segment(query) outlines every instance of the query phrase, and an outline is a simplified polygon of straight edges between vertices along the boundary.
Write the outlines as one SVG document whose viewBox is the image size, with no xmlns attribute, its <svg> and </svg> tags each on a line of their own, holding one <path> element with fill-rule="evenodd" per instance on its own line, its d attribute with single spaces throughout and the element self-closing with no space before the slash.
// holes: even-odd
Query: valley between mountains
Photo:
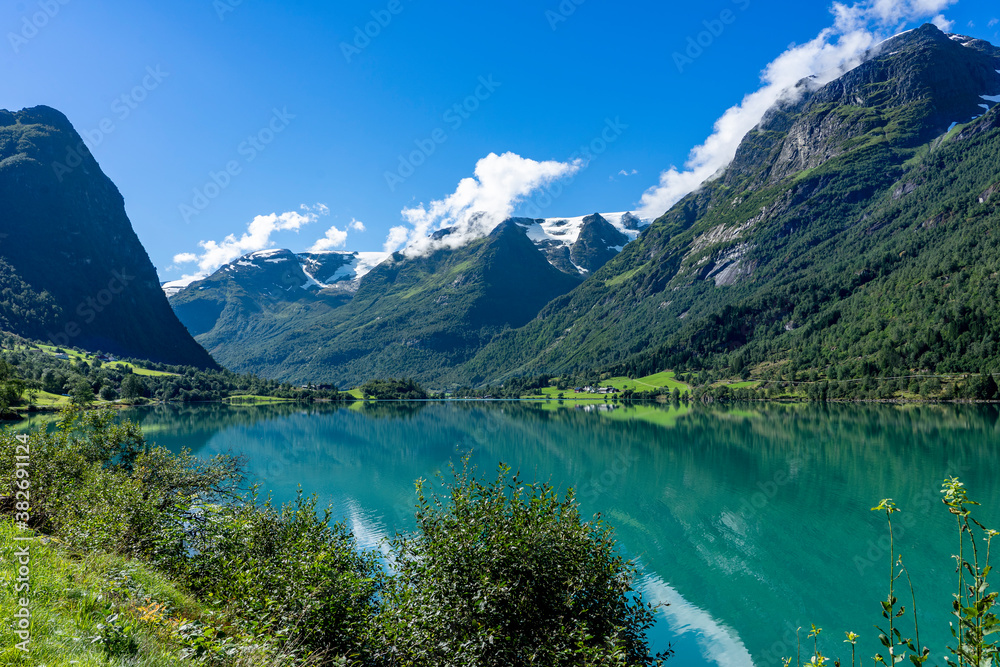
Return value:
<svg viewBox="0 0 1000 667">
<path fill-rule="evenodd" d="M 455 242 L 450 228 L 438 229 L 421 247 L 390 254 L 345 252 L 299 253 L 277 248 L 251 253 L 200 279 L 161 285 L 124 212 L 122 197 L 88 152 L 79 167 L 58 175 L 50 167 L 82 142 L 64 115 L 43 106 L 0 117 L 0 189 L 8 205 L 0 225 L 5 240 L 0 248 L 0 327 L 19 336 L 167 363 L 227 369 L 288 383 L 356 386 L 372 378 L 409 377 L 437 390 L 505 383 L 513 378 L 546 375 L 646 376 L 662 371 L 708 371 L 744 379 L 813 377 L 831 380 L 936 373 L 977 373 L 1000 368 L 1000 109 L 1000 49 L 987 42 L 944 32 L 929 24 L 880 43 L 858 66 L 825 85 L 803 79 L 743 138 L 732 164 L 653 221 L 622 213 L 543 219 L 512 218 L 485 225 L 489 232 L 468 242 Z M 105 306 L 87 300 L 110 289 L 116 271 L 131 277 Z M 72 280 L 42 268 L 58 263 Z"/>
</svg>

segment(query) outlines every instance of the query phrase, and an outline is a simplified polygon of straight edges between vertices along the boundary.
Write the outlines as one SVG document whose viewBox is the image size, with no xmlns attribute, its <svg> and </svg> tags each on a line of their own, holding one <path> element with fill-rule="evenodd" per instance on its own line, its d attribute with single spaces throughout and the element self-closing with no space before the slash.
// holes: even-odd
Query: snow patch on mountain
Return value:
<svg viewBox="0 0 1000 667">
<path fill-rule="evenodd" d="M 528 238 L 538 245 L 549 246 L 553 244 L 572 246 L 579 238 L 586 216 L 580 216 L 571 218 L 552 218 L 536 220 L 529 226 L 524 225 Z M 632 240 L 636 238 L 644 228 L 651 223 L 647 220 L 642 220 L 629 212 L 599 214 L 609 223 Z"/>
<path fill-rule="evenodd" d="M 182 279 L 162 283 L 161 286 L 168 298 L 176 294 L 202 278 L 195 276 L 190 276 Z"/>
<path fill-rule="evenodd" d="M 322 289 L 341 283 L 351 283 L 355 288 L 362 278 L 374 268 L 389 257 L 389 253 L 377 252 L 356 252 L 330 251 L 322 253 L 310 253 L 299 256 L 304 273 L 317 285 Z M 323 268 L 329 264 L 317 259 L 331 259 L 338 255 L 343 261 L 332 273 L 327 275 Z"/>
</svg>

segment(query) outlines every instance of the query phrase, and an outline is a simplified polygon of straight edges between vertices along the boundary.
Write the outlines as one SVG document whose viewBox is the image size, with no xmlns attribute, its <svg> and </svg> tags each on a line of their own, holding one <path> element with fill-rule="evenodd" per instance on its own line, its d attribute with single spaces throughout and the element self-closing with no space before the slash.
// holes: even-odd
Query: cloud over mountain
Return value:
<svg viewBox="0 0 1000 667">
<path fill-rule="evenodd" d="M 704 143 L 692 150 L 683 170 L 673 167 L 661 173 L 659 183 L 643 194 L 636 213 L 639 217 L 651 219 L 658 217 L 686 195 L 694 191 L 704 182 L 716 176 L 730 164 L 743 137 L 759 123 L 766 111 L 783 98 L 794 98 L 796 84 L 807 77 L 815 77 L 811 83 L 818 86 L 830 82 L 861 63 L 869 49 L 890 34 L 902 30 L 908 23 L 929 19 L 939 26 L 948 23 L 941 12 L 958 0 L 869 0 L 848 5 L 836 1 L 830 8 L 835 23 L 805 44 L 793 45 L 765 67 L 761 74 L 762 87 L 745 97 L 740 104 L 729 109 L 716 121 L 713 132 Z"/>
<path fill-rule="evenodd" d="M 424 254 L 436 243 L 452 248 L 463 246 L 472 240 L 486 235 L 497 225 L 512 214 L 517 203 L 539 189 L 559 179 L 575 174 L 581 167 L 579 162 L 536 161 L 508 152 L 501 155 L 491 153 L 477 162 L 473 176 L 460 181 L 454 193 L 440 200 L 431 201 L 429 205 L 422 204 L 402 210 L 403 219 L 410 224 L 393 227 L 387 237 L 385 249 L 392 252 L 405 244 L 405 253 L 412 255 Z M 431 240 L 430 234 L 444 228 L 452 228 L 452 232 L 439 241 Z"/>
</svg>

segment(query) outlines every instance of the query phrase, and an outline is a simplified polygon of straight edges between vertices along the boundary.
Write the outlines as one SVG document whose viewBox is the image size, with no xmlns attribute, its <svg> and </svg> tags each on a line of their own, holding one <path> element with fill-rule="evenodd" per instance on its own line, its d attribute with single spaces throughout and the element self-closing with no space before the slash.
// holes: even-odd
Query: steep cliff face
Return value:
<svg viewBox="0 0 1000 667">
<path fill-rule="evenodd" d="M 988 42 L 944 33 L 930 23 L 879 44 L 865 63 L 819 89 L 808 79 L 800 83 L 793 95 L 770 111 L 758 127 L 746 136 L 724 180 L 733 186 L 752 176 L 754 185 L 773 184 L 806 169 L 813 169 L 835 157 L 865 146 L 883 142 L 898 148 L 917 147 L 944 133 L 953 124 L 964 123 L 983 114 L 988 102 L 981 96 L 1000 94 L 999 50 Z"/>
<path fill-rule="evenodd" d="M 682 200 L 574 291 L 552 302 L 527 326 L 499 337 L 463 368 L 470 382 L 494 381 L 514 375 L 594 367 L 639 374 L 681 366 L 795 360 L 802 368 L 870 362 L 876 367 L 932 368 L 976 371 L 985 363 L 1000 363 L 1000 316 L 994 304 L 1000 289 L 1000 217 L 994 186 L 1000 182 L 1000 48 L 926 25 L 883 43 L 859 66 L 822 87 L 807 79 L 745 136 L 727 172 Z"/>
<path fill-rule="evenodd" d="M 196 343 L 171 310 L 153 267 L 126 214 L 122 195 L 102 171 L 65 115 L 45 106 L 16 112 L 0 111 L 0 201 L 4 203 L 0 218 L 0 280 L 18 299 L 0 297 L 0 315 L 5 327 L 21 335 L 67 345 L 174 364 L 216 367 L 214 360 Z M 27 302 L 36 304 L 25 312 Z"/>
</svg>

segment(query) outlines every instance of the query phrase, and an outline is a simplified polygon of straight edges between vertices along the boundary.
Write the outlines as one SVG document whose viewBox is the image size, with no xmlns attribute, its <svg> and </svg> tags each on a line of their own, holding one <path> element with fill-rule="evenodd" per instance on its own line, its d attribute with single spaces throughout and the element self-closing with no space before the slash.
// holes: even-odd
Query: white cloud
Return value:
<svg viewBox="0 0 1000 667">
<path fill-rule="evenodd" d="M 282 231 L 298 231 L 304 226 L 318 220 L 319 215 L 325 215 L 330 210 L 324 205 L 318 204 L 312 207 L 302 206 L 304 213 L 294 212 L 256 216 L 247 226 L 247 231 L 239 237 L 232 233 L 220 241 L 200 241 L 201 253 L 180 253 L 173 258 L 176 264 L 197 264 L 197 273 L 184 276 L 184 279 L 205 277 L 224 265 L 246 254 L 274 246 L 271 236 L 275 233 Z"/>
<path fill-rule="evenodd" d="M 367 231 L 365 225 L 360 221 L 356 219 L 352 218 L 350 225 L 349 223 L 349 228 L 354 231 L 361 232 Z"/>
<path fill-rule="evenodd" d="M 1000 23 L 1000 19 L 996 18 L 992 18 L 988 23 L 988 27 L 993 27 Z"/>
<path fill-rule="evenodd" d="M 311 253 L 319 253 L 326 252 L 345 246 L 348 235 L 348 231 L 339 229 L 335 226 L 331 226 L 326 232 L 324 237 L 316 241 L 307 251 Z"/>
<path fill-rule="evenodd" d="M 540 188 L 564 177 L 577 173 L 582 167 L 582 162 L 567 163 L 555 161 L 538 162 L 509 152 L 502 155 L 492 153 L 477 162 L 473 177 L 462 179 L 454 193 L 443 199 L 402 210 L 402 216 L 409 226 L 393 227 L 385 244 L 386 252 L 397 250 L 405 242 L 407 255 L 418 255 L 426 252 L 436 245 L 451 247 L 459 247 L 487 234 L 497 225 L 512 214 L 516 204 Z M 428 237 L 432 232 L 448 227 L 455 229 L 437 244 Z"/>
<path fill-rule="evenodd" d="M 384 252 L 391 253 L 396 251 L 408 240 L 410 232 L 409 228 L 405 226 L 395 226 L 390 229 L 383 247 Z"/>
<path fill-rule="evenodd" d="M 320 203 L 316 203 L 315 205 L 309 206 L 304 204 L 300 206 L 300 209 L 307 212 L 311 212 L 315 213 L 319 215 L 327 215 L 331 212 L 329 208 L 326 204 Z"/>
<path fill-rule="evenodd" d="M 908 23 L 933 17 L 933 21 L 947 22 L 940 13 L 958 0 L 867 0 L 849 6 L 835 1 L 831 8 L 835 25 L 822 31 L 816 38 L 802 45 L 793 45 L 768 65 L 761 74 L 762 87 L 744 98 L 740 104 L 729 109 L 715 123 L 713 134 L 701 145 L 692 150 L 683 170 L 673 167 L 660 174 L 659 184 L 644 192 L 636 213 L 640 218 L 650 219 L 659 217 L 683 197 L 699 188 L 703 183 L 719 174 L 730 164 L 743 137 L 758 124 L 766 111 L 782 99 L 793 100 L 796 93 L 794 86 L 806 77 L 814 77 L 812 85 L 824 85 L 861 63 L 866 51 L 893 32 L 898 32 Z"/>
<path fill-rule="evenodd" d="M 638 174 L 638 172 L 635 168 L 630 171 L 623 169 L 619 171 L 618 175 L 627 177 L 629 176 Z"/>
<path fill-rule="evenodd" d="M 954 21 L 948 20 L 941 13 L 930 20 L 937 27 L 944 32 L 949 33 L 952 31 L 954 25 Z"/>
<path fill-rule="evenodd" d="M 850 6 L 835 1 L 831 10 L 837 18 L 833 30 L 842 34 L 859 30 L 902 30 L 906 24 L 925 20 L 929 17 L 936 17 L 959 0 L 869 0 L 865 2 L 858 2 Z"/>
</svg>

